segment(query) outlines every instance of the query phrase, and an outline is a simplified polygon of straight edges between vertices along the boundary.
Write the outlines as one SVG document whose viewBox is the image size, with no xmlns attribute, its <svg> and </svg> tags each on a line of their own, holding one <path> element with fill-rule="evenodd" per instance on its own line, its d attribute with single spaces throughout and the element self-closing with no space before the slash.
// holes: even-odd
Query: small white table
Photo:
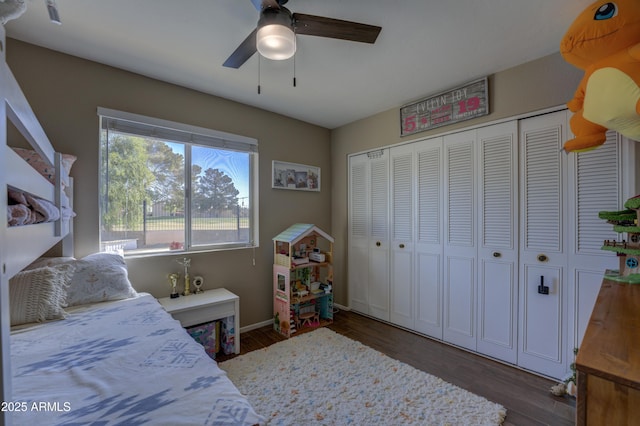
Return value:
<svg viewBox="0 0 640 426">
<path fill-rule="evenodd" d="M 231 316 L 234 316 L 234 333 L 235 353 L 240 354 L 239 309 L 239 297 L 233 293 L 223 288 L 210 289 L 198 294 L 193 294 L 172 299 L 168 296 L 157 300 L 172 317 L 180 322 L 183 327 L 188 327 L 213 321 Z"/>
</svg>

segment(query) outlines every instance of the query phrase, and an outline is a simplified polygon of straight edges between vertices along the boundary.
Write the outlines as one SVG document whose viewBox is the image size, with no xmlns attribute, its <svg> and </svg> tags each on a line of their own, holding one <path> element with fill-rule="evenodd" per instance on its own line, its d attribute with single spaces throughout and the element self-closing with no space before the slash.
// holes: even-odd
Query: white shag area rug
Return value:
<svg viewBox="0 0 640 426">
<path fill-rule="evenodd" d="M 257 412 L 266 417 L 269 425 L 474 425 L 501 425 L 506 415 L 504 407 L 391 358 L 358 342 L 345 337 L 326 328 L 320 328 L 311 332 L 296 336 L 263 349 L 254 351 L 219 364 L 242 393 L 247 396 Z"/>
</svg>

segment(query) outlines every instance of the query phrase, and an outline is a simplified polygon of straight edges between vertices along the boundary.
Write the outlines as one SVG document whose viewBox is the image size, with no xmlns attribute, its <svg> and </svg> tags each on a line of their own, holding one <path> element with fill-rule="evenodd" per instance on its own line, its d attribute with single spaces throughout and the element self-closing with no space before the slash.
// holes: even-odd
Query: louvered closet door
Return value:
<svg viewBox="0 0 640 426">
<path fill-rule="evenodd" d="M 517 121 L 477 129 L 477 136 L 479 181 L 478 186 L 478 293 L 477 306 L 478 312 L 477 351 L 495 358 L 515 364 L 517 360 L 518 256 L 518 180 Z"/>
<path fill-rule="evenodd" d="M 606 221 L 598 218 L 598 212 L 622 210 L 625 199 L 621 187 L 623 162 L 621 156 L 622 141 L 618 134 L 609 130 L 606 143 L 595 150 L 569 155 L 569 181 L 570 193 L 569 214 L 571 218 L 568 225 L 570 229 L 569 272 L 570 291 L 569 296 L 569 318 L 574 319 L 573 326 L 569 328 L 568 350 L 568 363 L 573 361 L 572 352 L 574 347 L 579 347 L 601 286 L 603 274 L 606 269 L 618 269 L 618 260 L 614 253 L 601 250 L 604 239 L 614 240 L 620 237 Z"/>
<path fill-rule="evenodd" d="M 351 308 L 362 313 L 369 314 L 369 296 L 369 243 L 370 201 L 369 160 L 366 154 L 350 157 L 349 170 L 349 218 L 348 225 L 349 229 L 348 274 L 348 284 L 349 302 Z"/>
<path fill-rule="evenodd" d="M 520 121 L 520 153 L 521 197 L 520 212 L 521 216 L 519 302 L 519 342 L 518 365 L 546 375 L 560 379 L 565 373 L 567 330 L 567 266 L 567 243 L 563 218 L 566 213 L 566 155 L 561 148 L 566 139 L 567 123 L 566 113 L 562 111 Z M 537 287 L 542 283 L 550 289 L 548 294 L 540 294 Z"/>
<path fill-rule="evenodd" d="M 414 181 L 414 165 L 413 144 L 390 148 L 391 182 L 391 219 L 390 270 L 391 274 L 390 287 L 390 322 L 410 329 L 414 328 L 413 298 L 414 294 L 414 282 L 413 278 L 414 268 Z"/>
<path fill-rule="evenodd" d="M 389 153 L 386 149 L 350 157 L 349 230 L 349 298 L 352 309 L 385 320 L 389 321 Z"/>
<path fill-rule="evenodd" d="M 415 254 L 414 279 L 415 302 L 414 330 L 438 339 L 443 339 L 443 270 L 442 266 L 443 252 L 443 159 L 442 137 L 432 139 L 415 143 L 416 190 L 414 250 Z"/>
<path fill-rule="evenodd" d="M 369 248 L 369 314 L 377 318 L 388 321 L 389 317 L 389 149 L 370 154 L 370 198 L 371 202 L 370 206 L 371 212 Z"/>
<path fill-rule="evenodd" d="M 445 230 L 444 253 L 444 324 L 443 337 L 445 341 L 476 351 L 476 236 L 475 221 L 476 203 L 475 172 L 476 168 L 474 154 L 475 130 L 444 136 L 445 186 Z"/>
</svg>

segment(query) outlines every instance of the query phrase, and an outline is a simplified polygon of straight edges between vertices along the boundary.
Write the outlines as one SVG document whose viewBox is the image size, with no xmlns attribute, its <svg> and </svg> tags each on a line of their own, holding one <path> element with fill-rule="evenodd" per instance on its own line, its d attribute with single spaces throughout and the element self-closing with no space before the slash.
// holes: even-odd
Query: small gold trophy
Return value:
<svg viewBox="0 0 640 426">
<path fill-rule="evenodd" d="M 179 293 L 177 291 L 177 281 L 179 277 L 179 275 L 175 273 L 169 274 L 169 278 L 172 290 L 170 296 L 170 298 L 177 298 L 179 297 Z"/>
</svg>

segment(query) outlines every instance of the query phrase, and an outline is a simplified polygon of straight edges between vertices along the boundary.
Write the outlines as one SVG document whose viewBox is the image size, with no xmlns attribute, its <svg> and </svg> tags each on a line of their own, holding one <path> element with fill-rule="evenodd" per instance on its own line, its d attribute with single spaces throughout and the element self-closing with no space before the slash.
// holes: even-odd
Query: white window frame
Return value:
<svg viewBox="0 0 640 426">
<path fill-rule="evenodd" d="M 233 243 L 191 247 L 191 214 L 185 214 L 185 248 L 179 252 L 189 253 L 222 250 L 259 247 L 259 175 L 258 140 L 253 138 L 167 120 L 100 107 L 97 107 L 97 113 L 99 117 L 100 139 L 102 130 L 107 129 L 106 121 L 108 121 L 108 129 L 141 136 L 145 136 L 188 144 L 205 146 L 227 150 L 251 153 L 250 175 L 251 181 L 249 190 L 251 195 L 250 232 L 248 244 Z M 176 254 L 176 252 L 168 252 L 158 251 L 146 254 L 126 253 L 127 257 L 146 256 L 154 256 L 168 254 Z M 186 175 L 189 168 L 185 167 L 185 190 L 188 201 L 191 199 L 190 176 Z M 190 202 L 186 201 L 185 208 L 190 209 Z M 191 160 L 185 157 L 185 162 Z"/>
</svg>

